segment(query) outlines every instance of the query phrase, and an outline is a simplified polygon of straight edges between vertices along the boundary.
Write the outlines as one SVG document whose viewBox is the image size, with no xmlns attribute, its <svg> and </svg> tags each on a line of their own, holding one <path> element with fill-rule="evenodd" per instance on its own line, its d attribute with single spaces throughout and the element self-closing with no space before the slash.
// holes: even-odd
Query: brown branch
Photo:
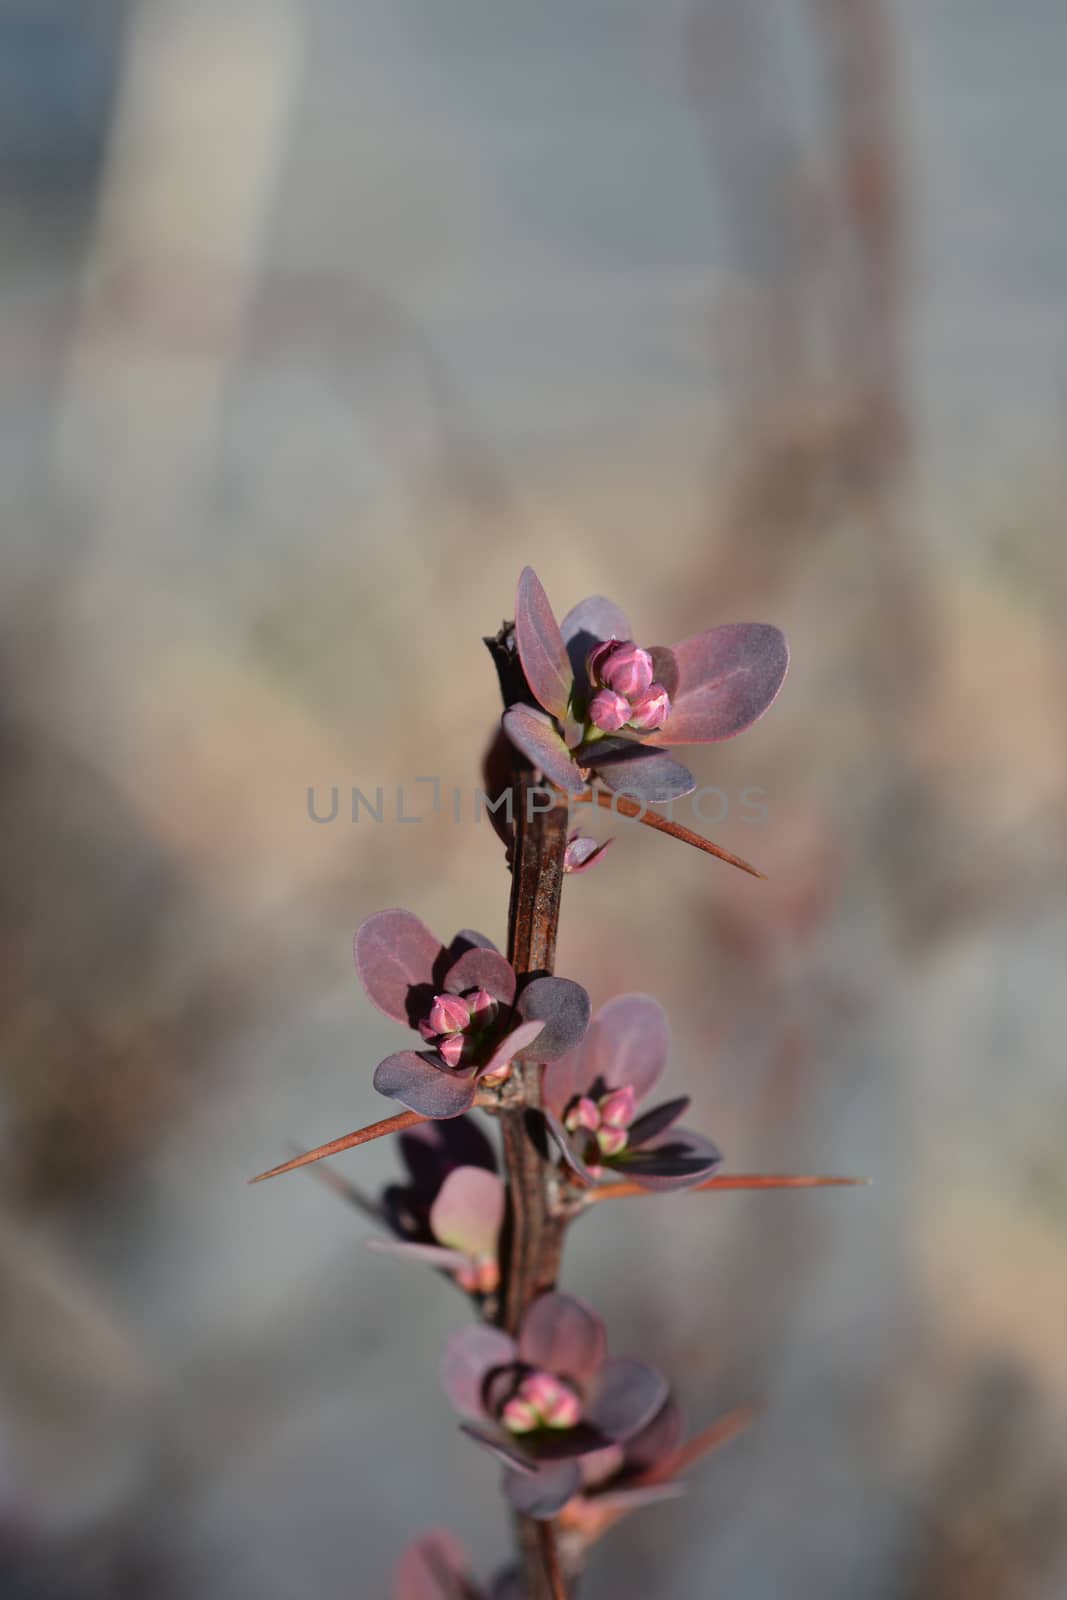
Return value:
<svg viewBox="0 0 1067 1600">
<path fill-rule="evenodd" d="M 500 1325 L 514 1337 L 527 1307 L 541 1293 L 554 1287 L 561 1257 L 565 1219 L 552 1214 L 549 1191 L 552 1168 L 530 1136 L 527 1112 L 540 1106 L 542 1065 L 527 1060 L 516 1068 L 521 1077 L 521 1104 L 500 1111 L 503 1162 L 507 1183 L 507 1212 L 501 1246 Z M 553 972 L 570 812 L 563 794 L 537 782 L 531 766 L 517 751 L 509 751 L 512 805 L 511 876 L 507 954 L 521 985 L 532 977 L 549 975 Z M 560 1561 L 555 1524 L 515 1515 L 527 1600 L 567 1600 L 567 1587 Z M 486 641 L 497 666 L 505 706 L 523 700 L 528 694 L 509 623 L 504 625 L 495 639 Z"/>
<path fill-rule="evenodd" d="M 574 799 L 576 804 L 595 802 L 600 807 L 632 820 L 637 820 L 645 825 L 688 844 L 761 880 L 767 876 L 743 859 L 723 849 L 700 835 L 623 795 L 597 788 L 584 791 Z"/>
<path fill-rule="evenodd" d="M 552 1600 L 567 1600 L 566 1584 L 561 1564 L 555 1527 L 554 1523 L 541 1521 L 536 1524 L 540 1549 L 540 1556 Z"/>
<path fill-rule="evenodd" d="M 755 1174 L 717 1177 L 700 1184 L 685 1192 L 692 1193 L 712 1191 L 765 1190 L 867 1186 L 871 1181 L 866 1178 L 835 1176 Z M 624 1181 L 586 1189 L 582 1197 L 586 1206 L 607 1200 L 629 1197 L 654 1197 L 657 1191 L 647 1189 L 632 1181 Z"/>
<path fill-rule="evenodd" d="M 358 1146 L 388 1135 L 404 1131 L 430 1119 L 412 1111 L 404 1111 L 356 1131 L 339 1137 L 289 1160 L 250 1179 L 249 1183 L 257 1183 L 281 1175 Z"/>
</svg>

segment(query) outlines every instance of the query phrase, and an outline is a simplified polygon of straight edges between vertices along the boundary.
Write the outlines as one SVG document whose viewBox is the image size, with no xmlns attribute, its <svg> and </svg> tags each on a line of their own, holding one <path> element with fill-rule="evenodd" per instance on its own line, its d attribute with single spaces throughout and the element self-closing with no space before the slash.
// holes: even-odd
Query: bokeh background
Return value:
<svg viewBox="0 0 1067 1600">
<path fill-rule="evenodd" d="M 466 1309 L 446 1283 L 366 1251 L 367 1221 L 303 1174 L 249 1190 L 250 1172 L 383 1113 L 369 1075 L 399 1035 L 365 1000 L 351 970 L 350 935 L 368 911 L 403 903 L 445 935 L 464 924 L 504 936 L 506 865 L 490 828 L 453 820 L 447 797 L 470 792 L 498 705 L 482 637 L 509 615 L 517 570 L 534 563 L 560 613 L 587 592 L 611 593 L 655 640 L 746 617 L 779 622 L 792 637 L 793 671 L 771 716 L 736 744 L 693 752 L 700 780 L 728 796 L 711 834 L 771 874 L 762 886 L 643 829 L 622 828 L 604 866 L 566 884 L 560 967 L 594 994 L 648 988 L 672 1011 L 674 1080 L 737 1170 L 843 1171 L 874 1180 L 856 1191 L 686 1197 L 602 1208 L 574 1230 L 563 1283 L 597 1301 L 618 1349 L 640 1350 L 670 1369 L 695 1426 L 755 1395 L 767 1406 L 758 1426 L 695 1473 L 687 1498 L 630 1520 L 596 1551 L 583 1594 L 673 1600 L 1050 1600 L 1067 1592 L 1067 1086 L 1064 1076 L 1067 319 L 1067 11 L 1055 0 L 84 0 L 0 3 L 0 1001 L 0 1594 L 19 1600 L 374 1600 L 408 1537 L 431 1523 L 453 1527 L 487 1575 L 508 1549 L 494 1466 L 459 1438 L 435 1379 L 437 1352 Z M 344 1158 L 342 1170 L 372 1193 L 397 1167 L 385 1142 Z M 351 786 L 385 790 L 387 821 L 348 820 Z M 738 804 L 747 786 L 767 791 L 762 822 Z M 440 777 L 447 804 L 432 814 L 426 775 Z M 421 823 L 396 820 L 397 785 Z"/>
</svg>

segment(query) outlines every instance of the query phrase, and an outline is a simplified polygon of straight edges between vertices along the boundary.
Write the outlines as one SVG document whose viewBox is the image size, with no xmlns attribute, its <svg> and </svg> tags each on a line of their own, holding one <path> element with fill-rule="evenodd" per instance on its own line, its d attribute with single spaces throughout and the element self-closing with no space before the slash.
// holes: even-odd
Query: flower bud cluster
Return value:
<svg viewBox="0 0 1067 1600">
<path fill-rule="evenodd" d="M 419 1023 L 419 1031 L 449 1067 L 457 1067 L 468 1057 L 483 1034 L 496 1020 L 499 1010 L 498 1002 L 484 989 L 468 990 L 464 995 L 436 994 L 426 1018 Z"/>
<path fill-rule="evenodd" d="M 587 1157 L 595 1164 L 597 1155 L 611 1157 L 620 1154 L 628 1145 L 628 1130 L 636 1112 L 637 1096 L 633 1086 L 625 1085 L 595 1099 L 585 1094 L 577 1098 L 564 1117 L 564 1126 L 569 1133 L 576 1134 L 583 1129 L 589 1136 L 589 1151 Z"/>
<path fill-rule="evenodd" d="M 515 1393 L 504 1405 L 500 1414 L 501 1421 L 508 1431 L 514 1434 L 530 1433 L 540 1428 L 571 1429 L 581 1420 L 581 1403 L 577 1394 L 561 1379 L 546 1371 L 536 1370 L 522 1379 Z"/>
<path fill-rule="evenodd" d="M 608 640 L 596 646 L 590 654 L 588 662 L 589 681 L 593 692 L 589 706 L 589 721 L 603 733 L 613 733 L 627 727 L 643 732 L 657 731 L 663 727 L 672 711 L 670 697 L 663 684 L 655 680 L 653 659 L 650 653 L 628 640 Z"/>
</svg>

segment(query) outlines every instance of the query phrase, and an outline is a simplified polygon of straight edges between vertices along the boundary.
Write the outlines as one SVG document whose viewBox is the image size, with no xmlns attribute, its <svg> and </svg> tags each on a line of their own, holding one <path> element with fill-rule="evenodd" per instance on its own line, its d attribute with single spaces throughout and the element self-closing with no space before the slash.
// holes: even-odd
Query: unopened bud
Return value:
<svg viewBox="0 0 1067 1600">
<path fill-rule="evenodd" d="M 601 689 L 593 696 L 589 709 L 589 717 L 594 726 L 606 733 L 615 732 L 622 728 L 630 718 L 631 711 L 629 702 L 619 694 L 609 689 Z"/>
<path fill-rule="evenodd" d="M 470 1020 L 470 1007 L 461 997 L 444 994 L 435 996 L 428 1017 L 429 1026 L 435 1034 L 450 1034 L 462 1032 L 467 1026 Z"/>
<path fill-rule="evenodd" d="M 590 1097 L 582 1096 L 565 1116 L 565 1126 L 568 1132 L 576 1132 L 580 1127 L 591 1131 L 596 1131 L 600 1125 L 601 1117 L 599 1108 Z"/>
<path fill-rule="evenodd" d="M 515 1396 L 506 1403 L 501 1414 L 501 1419 L 505 1427 L 513 1433 L 520 1434 L 532 1432 L 540 1425 L 541 1419 L 535 1406 L 525 1399 Z"/>
<path fill-rule="evenodd" d="M 454 1068 L 459 1065 L 463 1055 L 465 1044 L 463 1033 L 452 1033 L 440 1038 L 436 1043 L 436 1048 L 438 1053 L 447 1066 Z"/>
<path fill-rule="evenodd" d="M 577 1396 L 568 1388 L 561 1388 L 559 1395 L 553 1403 L 543 1409 L 544 1420 L 550 1428 L 559 1429 L 573 1428 L 581 1418 L 581 1405 Z"/>
<path fill-rule="evenodd" d="M 465 1004 L 469 1007 L 470 1020 L 479 1027 L 487 1026 L 495 1019 L 499 1010 L 498 1001 L 486 989 L 479 989 L 465 996 Z"/>
<path fill-rule="evenodd" d="M 543 1414 L 556 1404 L 564 1390 L 560 1380 L 552 1374 L 544 1371 L 536 1371 L 523 1380 L 518 1391 L 520 1397 L 527 1401 Z"/>
<path fill-rule="evenodd" d="M 653 683 L 645 694 L 632 703 L 629 720 L 634 727 L 646 731 L 655 731 L 663 728 L 669 717 L 672 709 L 670 698 L 666 690 L 661 684 Z"/>
<path fill-rule="evenodd" d="M 628 1127 L 633 1118 L 636 1107 L 636 1092 L 632 1086 L 626 1085 L 610 1093 L 601 1099 L 599 1106 L 601 1120 L 607 1126 L 618 1129 Z"/>
<path fill-rule="evenodd" d="M 628 1133 L 624 1128 L 602 1127 L 596 1134 L 597 1143 L 603 1155 L 610 1158 L 619 1154 L 628 1145 Z"/>
<path fill-rule="evenodd" d="M 651 655 L 631 642 L 626 641 L 617 644 L 599 663 L 599 677 L 602 684 L 630 700 L 638 698 L 645 694 L 653 680 L 654 669 Z"/>
</svg>

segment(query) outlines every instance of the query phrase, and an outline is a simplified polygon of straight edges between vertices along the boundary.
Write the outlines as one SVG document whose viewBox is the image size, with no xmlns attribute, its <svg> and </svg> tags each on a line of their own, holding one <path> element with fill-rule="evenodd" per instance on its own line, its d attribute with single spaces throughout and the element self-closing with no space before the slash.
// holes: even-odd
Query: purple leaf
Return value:
<svg viewBox="0 0 1067 1600">
<path fill-rule="evenodd" d="M 391 1600 L 457 1600 L 477 1592 L 469 1577 L 469 1560 L 466 1550 L 456 1537 L 445 1529 L 435 1529 L 427 1532 L 411 1543 L 400 1558 L 393 1572 Z"/>
<path fill-rule="evenodd" d="M 572 759 L 563 739 L 545 714 L 527 706 L 515 704 L 502 715 L 502 727 L 510 740 L 548 780 L 565 790 L 578 793 L 586 787 L 585 779 Z"/>
<path fill-rule="evenodd" d="M 432 1122 L 420 1124 L 400 1135 L 398 1140 L 401 1157 L 410 1175 L 414 1187 L 432 1199 L 449 1171 L 458 1166 L 479 1166 L 491 1171 L 496 1171 L 496 1160 L 492 1145 L 476 1122 L 470 1116 L 441 1123 Z"/>
<path fill-rule="evenodd" d="M 422 1009 L 418 1001 L 413 1002 L 411 990 L 423 988 L 428 996 L 432 986 L 434 966 L 443 953 L 441 944 L 419 918 L 401 908 L 377 912 L 361 923 L 354 937 L 354 958 L 357 972 L 369 998 L 378 1009 L 394 1020 L 414 1024 L 413 1010 Z"/>
<path fill-rule="evenodd" d="M 398 1101 L 409 1109 L 427 1117 L 445 1119 L 455 1117 L 470 1109 L 475 1096 L 475 1083 L 472 1077 L 459 1075 L 436 1065 L 428 1055 L 405 1050 L 390 1056 L 381 1062 L 375 1072 L 373 1083 L 378 1092 Z"/>
<path fill-rule="evenodd" d="M 552 1136 L 569 1166 L 587 1185 L 594 1185 L 596 1180 L 580 1156 L 555 1112 L 546 1108 L 542 1114 Z"/>
<path fill-rule="evenodd" d="M 460 1430 L 475 1442 L 492 1453 L 509 1467 L 516 1469 L 521 1473 L 534 1473 L 537 1469 L 536 1464 L 525 1455 L 517 1444 L 513 1444 L 507 1435 L 490 1431 L 486 1428 L 467 1422 L 460 1424 Z"/>
<path fill-rule="evenodd" d="M 542 1062 L 551 1061 L 573 1048 L 583 1037 L 588 1026 L 591 1006 L 588 994 L 582 986 L 570 980 L 553 977 L 536 978 L 524 988 L 517 1003 L 517 1011 L 527 1021 L 541 1020 L 545 1024 L 543 1032 L 519 1054 L 524 1058 Z"/>
<path fill-rule="evenodd" d="M 613 1358 L 604 1362 L 592 1383 L 587 1398 L 585 1416 L 592 1424 L 613 1440 L 624 1440 L 637 1433 L 648 1424 L 668 1399 L 668 1386 L 662 1374 L 644 1362 L 626 1358 Z"/>
<path fill-rule="evenodd" d="M 590 1040 L 589 1035 L 595 1027 L 595 1022 L 590 1025 L 581 1048 L 573 1048 L 546 1066 L 542 1078 L 542 1099 L 545 1110 L 556 1118 L 562 1118 L 567 1108 L 575 1097 L 586 1091 L 592 1080 L 586 1078 L 582 1070 L 582 1063 Z"/>
<path fill-rule="evenodd" d="M 690 1097 L 684 1096 L 657 1106 L 632 1122 L 629 1129 L 628 1147 L 632 1150 L 646 1143 L 670 1127 L 683 1115 L 690 1105 Z"/>
<path fill-rule="evenodd" d="M 540 1466 L 534 1473 L 505 1472 L 502 1485 L 505 1496 L 515 1509 L 538 1520 L 551 1520 L 581 1488 L 580 1468 L 575 1460 Z"/>
<path fill-rule="evenodd" d="M 671 1396 L 646 1425 L 626 1442 L 624 1458 L 626 1471 L 638 1474 L 648 1471 L 675 1454 L 681 1445 L 685 1430 L 685 1421 L 680 1407 Z"/>
<path fill-rule="evenodd" d="M 467 990 L 482 988 L 507 1007 L 514 1001 L 516 982 L 514 970 L 504 957 L 498 952 L 484 948 L 471 948 L 461 955 L 448 972 L 444 984 L 444 991 L 458 995 Z"/>
<path fill-rule="evenodd" d="M 537 1019 L 522 1023 L 513 1029 L 497 1044 L 485 1066 L 479 1069 L 479 1076 L 484 1077 L 499 1071 L 517 1055 L 524 1047 L 532 1044 L 543 1032 L 545 1024 Z"/>
<path fill-rule="evenodd" d="M 673 648 L 678 670 L 678 685 L 670 716 L 664 728 L 648 737 L 650 743 L 661 745 L 708 743 L 730 738 L 753 724 L 768 709 L 779 692 L 788 667 L 788 647 L 783 633 L 771 624 L 727 624 L 691 637 Z"/>
<path fill-rule="evenodd" d="M 590 1378 L 604 1361 L 606 1342 L 605 1327 L 588 1306 L 573 1297 L 550 1291 L 540 1296 L 527 1310 L 520 1329 L 518 1348 L 521 1359 L 536 1367 L 573 1378 L 580 1383 Z"/>
<path fill-rule="evenodd" d="M 662 1006 L 652 996 L 636 993 L 616 996 L 599 1009 L 582 1049 L 581 1075 L 586 1086 L 601 1078 L 608 1088 L 632 1086 L 639 1101 L 649 1092 L 665 1070 L 669 1048 L 669 1035 L 667 1018 Z"/>
<path fill-rule="evenodd" d="M 476 930 L 462 929 L 455 936 L 451 942 L 446 953 L 450 966 L 471 948 L 481 948 L 491 950 L 497 950 L 497 945 L 491 939 Z"/>
<path fill-rule="evenodd" d="M 452 1405 L 465 1417 L 477 1420 L 485 1418 L 483 1392 L 487 1376 L 497 1368 L 514 1362 L 516 1350 L 515 1342 L 501 1331 L 484 1324 L 474 1323 L 463 1328 L 449 1339 L 442 1356 L 440 1370 L 441 1382 Z"/>
<path fill-rule="evenodd" d="M 664 751 L 631 744 L 632 755 L 607 753 L 602 756 L 590 753 L 589 760 L 605 784 L 616 793 L 624 794 L 645 805 L 664 803 L 691 793 L 697 786 L 695 777 L 683 764 L 666 755 Z"/>
<path fill-rule="evenodd" d="M 369 1238 L 364 1242 L 368 1248 L 376 1252 L 427 1265 L 449 1272 L 457 1270 L 467 1264 L 467 1256 L 462 1251 L 444 1248 L 437 1245 L 404 1242 L 399 1240 Z"/>
<path fill-rule="evenodd" d="M 652 658 L 654 680 L 665 688 L 673 701 L 678 689 L 679 671 L 676 657 L 673 650 L 664 646 L 653 646 L 649 648 L 649 653 Z"/>
<path fill-rule="evenodd" d="M 563 638 L 544 589 L 533 570 L 527 566 L 520 575 L 516 598 L 515 639 L 524 674 L 533 694 L 546 711 L 561 721 L 565 719 L 573 681 L 573 675 Z"/>
<path fill-rule="evenodd" d="M 633 1153 L 625 1152 L 611 1164 L 614 1171 L 646 1189 L 659 1192 L 690 1188 L 710 1177 L 722 1162 L 722 1154 L 712 1142 L 697 1133 L 676 1129 L 660 1145 L 646 1145 Z"/>
<path fill-rule="evenodd" d="M 589 653 L 596 644 L 614 638 L 625 640 L 631 637 L 628 619 L 615 602 L 596 595 L 579 602 L 563 619 L 560 630 L 566 645 L 578 693 L 583 700 L 587 695 L 589 687 L 586 665 Z"/>
<path fill-rule="evenodd" d="M 441 1243 L 468 1256 L 495 1256 L 504 1213 L 505 1189 L 501 1179 L 479 1167 L 460 1167 L 448 1175 L 431 1209 L 430 1220 L 433 1233 Z"/>
</svg>

